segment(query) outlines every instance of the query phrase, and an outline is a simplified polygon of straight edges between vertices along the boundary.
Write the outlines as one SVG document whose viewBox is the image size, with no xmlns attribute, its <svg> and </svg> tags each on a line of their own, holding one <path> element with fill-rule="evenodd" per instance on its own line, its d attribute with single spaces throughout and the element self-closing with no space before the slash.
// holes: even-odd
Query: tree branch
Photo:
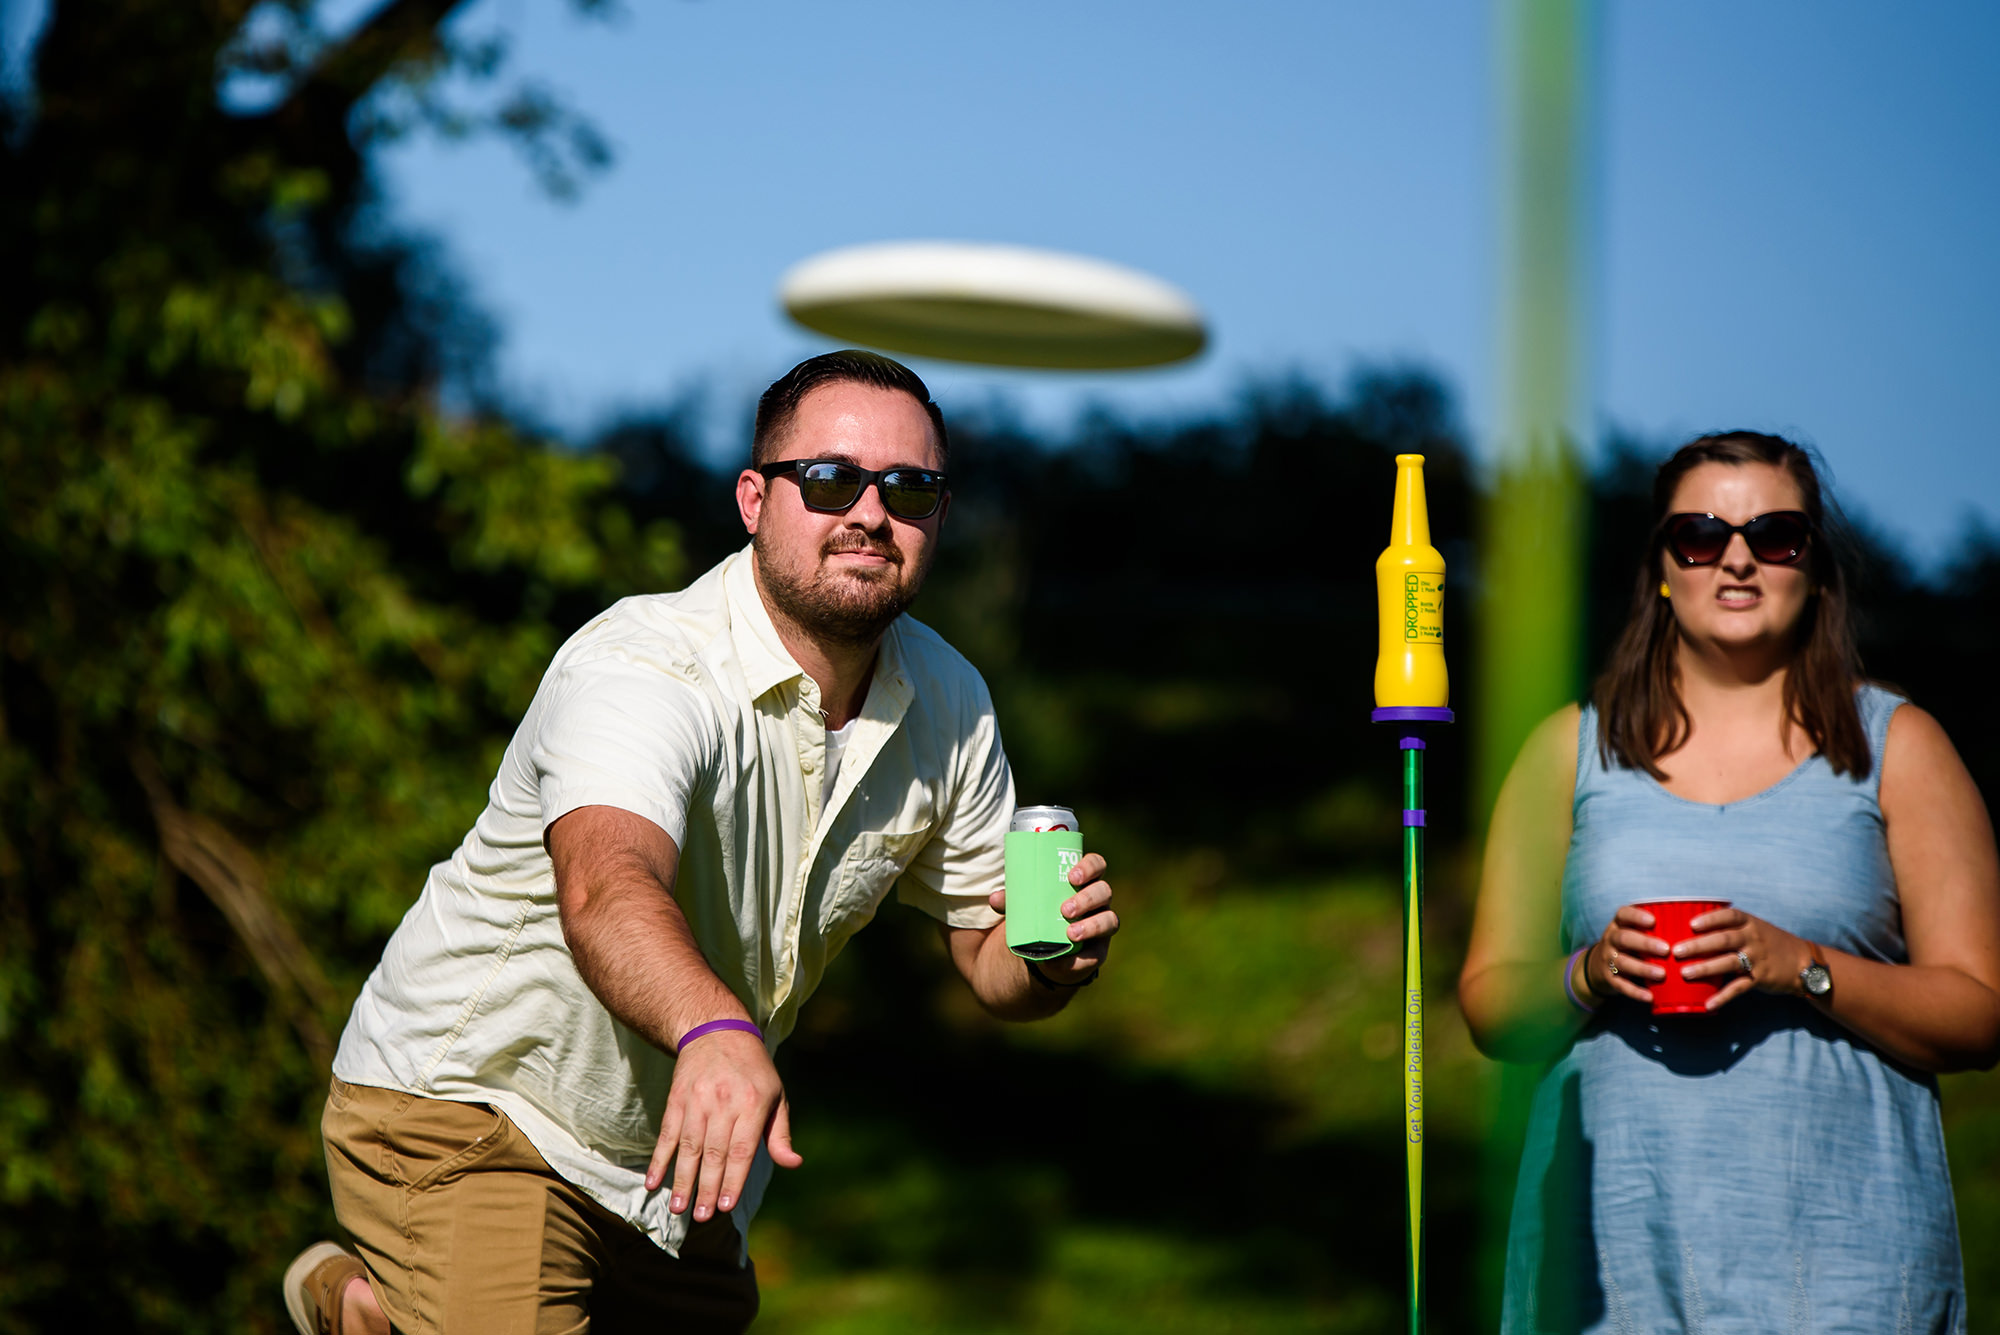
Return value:
<svg viewBox="0 0 2000 1335">
<path fill-rule="evenodd" d="M 146 792 L 160 835 L 162 853 L 170 864 L 201 887 L 244 944 L 275 999 L 320 1068 L 330 1069 L 334 1049 L 323 1020 L 334 1013 L 339 999 L 317 961 L 273 899 L 256 856 L 213 819 L 185 810 L 175 803 L 155 760 L 142 748 L 133 749 L 132 770 Z"/>
<path fill-rule="evenodd" d="M 428 55 L 437 43 L 436 29 L 463 0 L 389 0 L 339 45 L 328 50 L 298 84 L 287 99 L 265 117 L 293 129 L 331 123 L 343 125 L 348 112 L 376 84 L 402 62 Z"/>
</svg>

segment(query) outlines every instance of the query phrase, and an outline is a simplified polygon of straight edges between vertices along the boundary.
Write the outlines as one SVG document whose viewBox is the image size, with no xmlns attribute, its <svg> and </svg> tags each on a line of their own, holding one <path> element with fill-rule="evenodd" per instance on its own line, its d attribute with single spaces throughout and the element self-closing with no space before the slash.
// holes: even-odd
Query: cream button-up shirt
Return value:
<svg viewBox="0 0 2000 1335">
<path fill-rule="evenodd" d="M 556 655 L 502 760 L 483 812 L 452 858 L 435 866 L 356 1002 L 333 1067 L 343 1081 L 492 1106 L 507 1114 L 557 1172 L 676 1255 L 687 1223 L 643 1184 L 670 1085 L 674 1060 L 616 1020 L 582 981 L 563 938 L 544 830 L 564 814 L 587 805 L 611 805 L 653 820 L 681 850 L 674 895 L 715 974 L 743 1001 L 775 1051 L 834 955 L 894 889 L 902 901 L 952 926 L 988 928 L 999 920 L 985 899 L 1003 884 L 1003 845 L 1015 798 L 988 691 L 976 670 L 931 630 L 905 616 L 890 626 L 828 800 L 821 800 L 827 740 L 817 687 L 783 648 L 757 591 L 747 547 L 679 593 L 625 598 L 577 632 Z M 772 1168 L 762 1149 L 735 1217 L 746 1231 Z"/>
</svg>

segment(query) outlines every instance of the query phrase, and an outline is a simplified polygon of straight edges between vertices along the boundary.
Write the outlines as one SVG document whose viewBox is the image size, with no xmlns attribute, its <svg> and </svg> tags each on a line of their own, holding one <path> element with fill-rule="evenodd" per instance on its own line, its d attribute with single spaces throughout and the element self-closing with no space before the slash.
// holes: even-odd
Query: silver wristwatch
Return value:
<svg viewBox="0 0 2000 1335">
<path fill-rule="evenodd" d="M 1823 999 L 1829 996 L 1833 985 L 1830 972 L 1821 958 L 1816 944 L 1808 943 L 1812 961 L 1799 974 L 1802 989 L 1812 998 Z"/>
</svg>

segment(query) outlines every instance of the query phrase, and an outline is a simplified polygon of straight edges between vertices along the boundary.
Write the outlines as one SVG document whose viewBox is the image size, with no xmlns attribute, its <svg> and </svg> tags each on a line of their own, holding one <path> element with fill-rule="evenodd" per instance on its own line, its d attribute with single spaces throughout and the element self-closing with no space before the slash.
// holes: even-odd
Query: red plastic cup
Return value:
<svg viewBox="0 0 2000 1335">
<path fill-rule="evenodd" d="M 1650 984 L 1653 1015 L 1707 1013 L 1706 1002 L 1729 981 L 1728 977 L 1688 979 L 1682 977 L 1682 967 L 1714 956 L 1690 957 L 1682 961 L 1670 956 L 1656 961 L 1665 969 L 1666 978 Z M 1693 919 L 1710 912 L 1730 907 L 1730 901 L 1707 899 L 1640 900 L 1637 906 L 1654 914 L 1655 924 L 1649 933 L 1664 941 L 1670 948 L 1697 935 L 1690 925 Z"/>
</svg>

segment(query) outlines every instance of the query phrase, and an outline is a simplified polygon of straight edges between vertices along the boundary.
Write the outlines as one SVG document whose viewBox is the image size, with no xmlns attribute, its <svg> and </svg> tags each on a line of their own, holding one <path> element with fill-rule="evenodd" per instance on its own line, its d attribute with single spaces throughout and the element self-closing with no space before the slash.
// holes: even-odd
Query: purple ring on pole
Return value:
<svg viewBox="0 0 2000 1335">
<path fill-rule="evenodd" d="M 1374 723 L 1410 722 L 1433 723 L 1450 723 L 1455 720 L 1452 709 L 1440 707 L 1390 706 L 1374 708 L 1371 717 Z"/>
</svg>

